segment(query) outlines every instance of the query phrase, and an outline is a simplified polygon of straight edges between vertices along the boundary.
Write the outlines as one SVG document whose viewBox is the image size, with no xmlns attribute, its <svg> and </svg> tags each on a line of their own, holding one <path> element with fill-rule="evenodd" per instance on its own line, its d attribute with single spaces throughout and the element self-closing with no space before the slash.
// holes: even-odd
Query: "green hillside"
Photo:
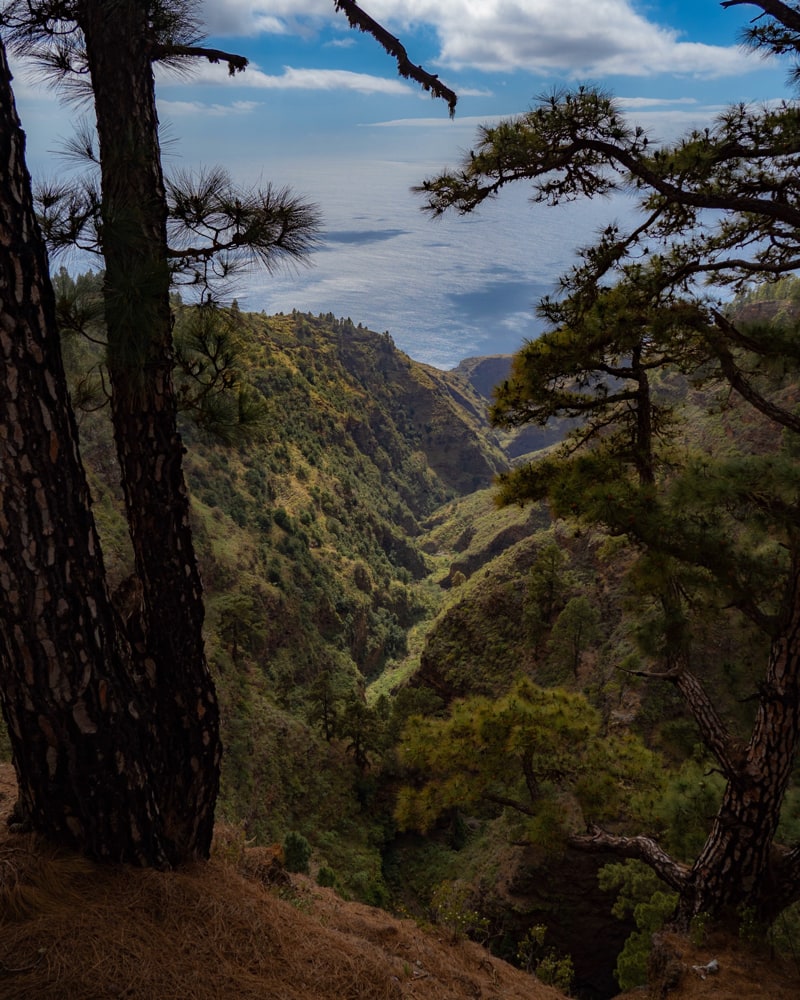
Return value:
<svg viewBox="0 0 800 1000">
<path fill-rule="evenodd" d="M 447 809 L 422 836 L 397 813 L 398 791 L 413 778 L 404 726 L 413 715 L 437 726 L 464 699 L 489 698 L 472 711 L 502 701 L 522 678 L 581 699 L 609 740 L 631 733 L 636 772 L 623 779 L 635 797 L 618 804 L 674 843 L 685 837 L 687 855 L 702 835 L 719 786 L 704 778 L 697 731 L 670 686 L 644 683 L 635 673 L 648 663 L 646 635 L 657 609 L 630 572 L 638 554 L 620 539 L 552 518 L 543 504 L 497 508 L 493 476 L 538 447 L 553 447 L 569 425 L 495 433 L 485 418 L 492 381 L 507 372 L 508 358 L 469 359 L 448 373 L 412 361 L 388 337 L 327 316 L 243 314 L 235 307 L 219 311 L 230 368 L 224 393 L 247 402 L 252 419 L 242 435 L 210 433 L 213 421 L 185 419 L 183 428 L 195 534 L 206 592 L 206 643 L 223 707 L 225 753 L 219 814 L 253 843 L 282 843 L 292 863 L 348 896 L 450 926 L 457 912 L 466 914 L 463 933 L 482 939 L 507 960 L 551 964 L 555 982 L 571 968 L 578 996 L 612 996 L 614 962 L 635 924 L 611 915 L 618 889 L 597 884 L 601 862 L 558 847 L 560 823 L 579 806 L 562 792 L 550 825 L 524 829 L 506 807 Z M 695 608 L 694 655 L 725 710 L 747 728 L 752 714 L 749 699 L 768 641 L 729 609 L 709 602 Z M 681 414 L 681 449 L 716 454 L 762 453 L 779 446 L 766 421 L 718 396 L 716 388 L 665 375 L 656 388 Z M 80 423 L 107 560 L 124 614 L 135 613 L 135 593 L 110 436 L 103 409 L 88 405 Z M 65 346 L 76 396 L 96 359 L 96 349 L 69 338 Z M 547 928 L 543 944 L 529 940 L 531 926 Z M 191 325 L 192 309 L 179 312 L 178 331 Z M 796 389 L 788 383 L 780 389 L 786 401 Z"/>
</svg>

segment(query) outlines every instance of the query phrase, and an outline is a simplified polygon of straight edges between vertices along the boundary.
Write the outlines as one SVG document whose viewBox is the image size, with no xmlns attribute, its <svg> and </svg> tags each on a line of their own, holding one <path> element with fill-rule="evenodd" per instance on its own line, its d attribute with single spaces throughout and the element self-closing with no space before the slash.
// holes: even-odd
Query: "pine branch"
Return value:
<svg viewBox="0 0 800 1000">
<path fill-rule="evenodd" d="M 719 6 L 726 8 L 745 5 L 751 5 L 760 8 L 762 12 L 769 15 L 789 29 L 800 32 L 800 13 L 780 0 L 723 0 Z"/>
<path fill-rule="evenodd" d="M 230 76 L 234 76 L 237 72 L 243 72 L 248 64 L 248 59 L 242 56 L 217 49 L 195 46 L 165 43 L 153 45 L 153 60 L 167 60 L 177 58 L 202 58 L 213 64 L 217 64 L 222 62 L 227 63 Z"/>
<path fill-rule="evenodd" d="M 591 91 L 583 89 L 541 100 L 539 106 L 520 117 L 483 130 L 478 147 L 463 162 L 461 171 L 425 181 L 416 190 L 427 196 L 426 210 L 437 216 L 452 207 L 464 215 L 514 181 L 527 180 L 535 183 L 534 201 L 553 205 L 579 197 L 603 195 L 626 188 L 650 189 L 645 205 L 655 209 L 653 220 L 676 206 L 689 212 L 715 210 L 747 215 L 796 228 L 800 226 L 800 212 L 794 199 L 776 197 L 774 188 L 779 182 L 767 175 L 761 185 L 763 197 L 746 187 L 730 185 L 730 164 L 795 157 L 798 151 L 794 132 L 788 130 L 779 143 L 774 140 L 775 127 L 749 131 L 746 145 L 741 139 L 738 117 L 745 114 L 744 108 L 735 110 L 735 120 L 722 120 L 715 133 L 704 138 L 692 135 L 672 150 L 657 150 L 650 156 L 643 150 L 641 139 L 627 124 L 613 102 Z M 688 183 L 683 160 L 699 160 L 693 185 Z M 776 115 L 793 115 L 788 106 Z"/>
<path fill-rule="evenodd" d="M 487 801 L 497 805 L 511 808 L 527 816 L 531 817 L 535 816 L 535 810 L 520 801 L 489 793 L 485 793 L 484 797 Z"/>
<path fill-rule="evenodd" d="M 360 8 L 353 0 L 334 0 L 335 8 L 345 14 L 351 26 L 371 35 L 381 44 L 387 53 L 396 59 L 399 75 L 407 79 L 412 79 L 436 97 L 443 99 L 448 104 L 450 116 L 454 116 L 458 98 L 455 92 L 444 85 L 435 74 L 430 74 L 421 67 L 412 63 L 408 57 L 407 51 L 398 39 L 392 35 L 381 25 Z"/>
<path fill-rule="evenodd" d="M 661 672 L 621 668 L 626 674 L 651 680 L 665 680 L 675 685 L 679 691 L 686 706 L 698 726 L 703 741 L 719 763 L 721 771 L 728 780 L 734 781 L 740 778 L 744 761 L 745 749 L 732 736 L 717 712 L 711 700 L 697 677 L 685 667 L 677 666 Z"/>
<path fill-rule="evenodd" d="M 608 833 L 598 826 L 591 824 L 585 834 L 569 836 L 568 843 L 571 847 L 589 853 L 611 853 L 617 856 L 639 860 L 646 864 L 668 885 L 677 892 L 682 892 L 686 889 L 690 873 L 688 866 L 676 861 L 664 851 L 656 841 L 646 836 L 624 837 Z"/>
<path fill-rule="evenodd" d="M 707 335 L 725 377 L 733 389 L 755 408 L 773 421 L 795 432 L 800 434 L 800 417 L 778 406 L 760 394 L 745 377 L 741 370 L 737 367 L 732 354 L 725 344 L 724 339 Z M 734 325 L 718 310 L 712 308 L 711 313 L 718 327 L 722 333 L 736 339 L 741 336 Z"/>
<path fill-rule="evenodd" d="M 698 678 L 689 669 L 682 669 L 677 672 L 675 684 L 692 716 L 697 724 L 703 741 L 716 759 L 726 779 L 735 782 L 741 778 L 745 757 L 745 749 L 732 735 L 723 722 L 709 696 Z"/>
</svg>

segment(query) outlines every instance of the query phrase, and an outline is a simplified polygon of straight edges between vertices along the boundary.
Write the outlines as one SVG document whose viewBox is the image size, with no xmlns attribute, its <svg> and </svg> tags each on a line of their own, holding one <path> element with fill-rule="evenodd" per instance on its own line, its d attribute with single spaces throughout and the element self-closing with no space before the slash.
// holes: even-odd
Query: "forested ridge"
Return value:
<svg viewBox="0 0 800 1000">
<path fill-rule="evenodd" d="M 290 864 L 352 898 L 411 914 L 487 944 L 504 958 L 524 963 L 583 996 L 611 995 L 616 952 L 626 946 L 642 970 L 649 950 L 630 913 L 661 892 L 643 873 L 563 852 L 564 818 L 579 823 L 578 807 L 623 823 L 634 816 L 688 857 L 705 835 L 720 788 L 695 727 L 668 685 L 644 681 L 634 674 L 648 661 L 641 641 L 654 609 L 627 579 L 636 553 L 618 539 L 553 518 L 543 504 L 497 509 L 492 479 L 519 446 L 489 428 L 479 372 L 508 369 L 511 359 L 472 359 L 448 373 L 413 362 L 383 336 L 332 316 L 244 314 L 235 306 L 217 311 L 238 393 L 247 389 L 254 420 L 239 440 L 224 440 L 189 411 L 182 419 L 192 523 L 207 600 L 206 647 L 220 702 L 225 753 L 218 815 L 251 844 L 281 844 Z M 426 814 L 407 797 L 416 784 L 415 739 L 445 749 L 451 710 L 466 711 L 475 750 L 487 711 L 499 724 L 526 682 L 554 694 L 562 722 L 545 739 L 555 798 L 535 816 L 518 809 L 505 741 L 483 750 L 484 764 L 462 760 L 468 778 L 457 778 L 451 798 Z M 96 408 L 86 383 L 97 348 L 68 334 L 64 353 L 74 393 L 86 396 L 79 423 L 98 523 L 117 599 L 128 616 L 138 612 L 127 588 L 132 565 L 105 408 Z M 767 424 L 717 386 L 695 385 L 677 373 L 666 373 L 658 390 L 681 410 L 684 446 L 715 455 L 769 452 L 780 445 Z M 694 643 L 721 709 L 747 726 L 765 640 L 724 608 L 707 606 L 698 619 Z M 569 757 L 579 743 L 589 751 L 573 777 L 593 784 L 592 796 L 567 791 L 557 749 L 560 725 Z M 774 317 L 793 313 L 794 284 L 769 301 L 755 295 L 740 308 Z M 97 278 L 62 275 L 56 285 L 64 298 L 97 294 Z M 197 309 L 176 304 L 178 343 L 190 353 Z M 787 837 L 794 837 L 798 798 L 791 792 L 784 811 Z M 776 937 L 787 948 L 795 927 L 787 915 Z M 775 391 L 785 402 L 796 388 L 778 377 Z M 666 896 L 655 908 L 665 920 L 671 903 Z M 439 765 L 429 760 L 421 773 L 429 778 Z"/>
<path fill-rule="evenodd" d="M 605 226 L 537 309 L 548 328 L 509 359 L 469 359 L 448 374 L 414 363 L 383 336 L 332 315 L 247 315 L 221 293 L 241 267 L 303 260 L 319 244 L 319 210 L 285 188 L 240 188 L 224 168 L 165 175 L 156 114 L 156 64 L 225 63 L 231 76 L 246 71 L 247 58 L 202 45 L 201 7 L 192 0 L 5 2 L 0 12 L 0 699 L 14 775 L 0 767 L 10 837 L 1 844 L 2 974 L 15 996 L 51 994 L 75 975 L 75 996 L 94 989 L 48 940 L 64 936 L 47 921 L 85 893 L 94 868 L 154 897 L 151 952 L 160 922 L 174 925 L 185 875 L 189 898 L 213 865 L 267 886 L 248 896 L 251 916 L 271 893 L 310 909 L 329 892 L 412 916 L 455 945 L 470 937 L 493 953 L 444 976 L 476 994 L 497 989 L 503 958 L 561 990 L 591 1000 L 642 987 L 697 995 L 708 978 L 740 997 L 743 964 L 767 949 L 777 965 L 772 994 L 796 987 L 800 889 L 800 472 L 798 468 L 798 116 L 796 100 L 725 108 L 710 125 L 662 146 L 626 117 L 613 97 L 589 85 L 541 96 L 526 113 L 482 127 L 462 163 L 418 184 L 426 212 L 467 214 L 521 181 L 544 206 L 615 193 L 635 202 L 635 217 Z M 31 183 L 5 46 L 36 61 L 61 92 L 94 103 L 71 145 L 88 170 L 75 184 Z M 798 4 L 724 0 L 722 7 L 757 7 L 742 43 L 765 55 L 800 57 Z M 89 972 L 104 969 L 104 994 L 164 995 L 163 969 L 148 979 L 116 939 L 110 951 L 93 929 Z M 351 0 L 334 0 L 335 9 L 394 57 L 398 71 L 455 109 L 456 93 L 411 60 L 401 42 Z M 213 935 L 232 919 L 245 939 L 221 947 L 264 975 L 264 950 L 224 900 L 209 899 L 202 930 Z M 416 979 L 444 979 L 390 948 L 393 971 L 377 995 L 415 995 Z M 48 255 L 71 246 L 97 256 L 101 270 L 80 275 L 53 270 Z M 690 966 L 686 949 L 720 946 L 722 958 Z M 343 992 L 365 995 L 358 954 Z"/>
</svg>

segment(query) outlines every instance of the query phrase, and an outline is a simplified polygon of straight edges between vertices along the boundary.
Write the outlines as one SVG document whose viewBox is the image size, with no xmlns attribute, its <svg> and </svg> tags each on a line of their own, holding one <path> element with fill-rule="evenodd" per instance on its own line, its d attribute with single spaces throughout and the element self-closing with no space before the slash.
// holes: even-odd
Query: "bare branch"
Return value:
<svg viewBox="0 0 800 1000">
<path fill-rule="evenodd" d="M 430 74 L 421 67 L 412 63 L 408 57 L 407 51 L 398 39 L 392 35 L 381 25 L 360 8 L 353 0 L 334 0 L 335 8 L 345 14 L 351 26 L 371 35 L 382 45 L 386 52 L 397 60 L 398 74 L 405 78 L 414 80 L 433 95 L 446 101 L 449 107 L 450 117 L 454 116 L 458 98 L 455 92 L 443 84 L 435 74 Z"/>
<path fill-rule="evenodd" d="M 710 343 L 720 364 L 720 368 L 732 388 L 755 408 L 775 422 L 795 432 L 800 434 L 800 417 L 780 407 L 760 394 L 746 378 L 734 359 L 723 338 L 712 337 L 707 334 L 706 338 Z M 723 334 L 739 337 L 738 332 L 733 324 L 718 310 L 712 308 L 711 313 L 718 327 Z"/>
<path fill-rule="evenodd" d="M 682 669 L 677 672 L 674 682 L 684 702 L 698 726 L 703 742 L 713 754 L 726 778 L 734 782 L 740 779 L 745 760 L 745 747 L 733 737 L 719 715 L 713 703 L 698 678 L 689 669 Z"/>
<path fill-rule="evenodd" d="M 621 668 L 625 673 L 650 680 L 663 680 L 674 684 L 679 691 L 686 706 L 697 724 L 704 742 L 718 761 L 721 771 L 728 780 L 737 780 L 741 775 L 745 752 L 745 747 L 733 738 L 717 712 L 711 700 L 697 677 L 685 667 L 675 666 L 667 670 L 659 672 Z"/>
<path fill-rule="evenodd" d="M 247 58 L 218 49 L 195 46 L 162 43 L 153 46 L 153 60 L 168 60 L 178 58 L 202 58 L 213 64 L 217 64 L 222 62 L 227 63 L 230 76 L 234 76 L 237 72 L 244 72 L 249 62 Z"/>
<path fill-rule="evenodd" d="M 610 853 L 620 857 L 636 859 L 645 863 L 668 885 L 677 892 L 682 892 L 686 889 L 690 873 L 689 867 L 675 860 L 663 850 L 655 840 L 646 836 L 624 837 L 608 833 L 598 826 L 590 825 L 586 834 L 570 836 L 568 840 L 569 845 L 579 850 L 590 853 Z"/>
<path fill-rule="evenodd" d="M 726 8 L 747 5 L 751 5 L 760 8 L 762 12 L 770 15 L 786 27 L 800 33 L 800 13 L 780 0 L 723 0 L 719 6 Z"/>
</svg>

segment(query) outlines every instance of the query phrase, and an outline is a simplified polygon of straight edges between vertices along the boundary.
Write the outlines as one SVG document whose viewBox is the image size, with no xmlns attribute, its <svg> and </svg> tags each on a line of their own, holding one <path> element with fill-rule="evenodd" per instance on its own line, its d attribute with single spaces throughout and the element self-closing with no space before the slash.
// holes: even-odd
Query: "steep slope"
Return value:
<svg viewBox="0 0 800 1000">
<path fill-rule="evenodd" d="M 527 425 L 511 430 L 495 430 L 494 434 L 506 455 L 511 459 L 530 454 L 562 440 L 571 427 L 575 425 L 574 419 L 559 419 L 550 420 L 546 427 Z M 512 361 L 512 355 L 493 355 L 482 357 L 473 357 L 462 360 L 451 374 L 465 380 L 484 400 L 487 407 L 493 398 L 494 389 L 508 378 Z"/>
</svg>

